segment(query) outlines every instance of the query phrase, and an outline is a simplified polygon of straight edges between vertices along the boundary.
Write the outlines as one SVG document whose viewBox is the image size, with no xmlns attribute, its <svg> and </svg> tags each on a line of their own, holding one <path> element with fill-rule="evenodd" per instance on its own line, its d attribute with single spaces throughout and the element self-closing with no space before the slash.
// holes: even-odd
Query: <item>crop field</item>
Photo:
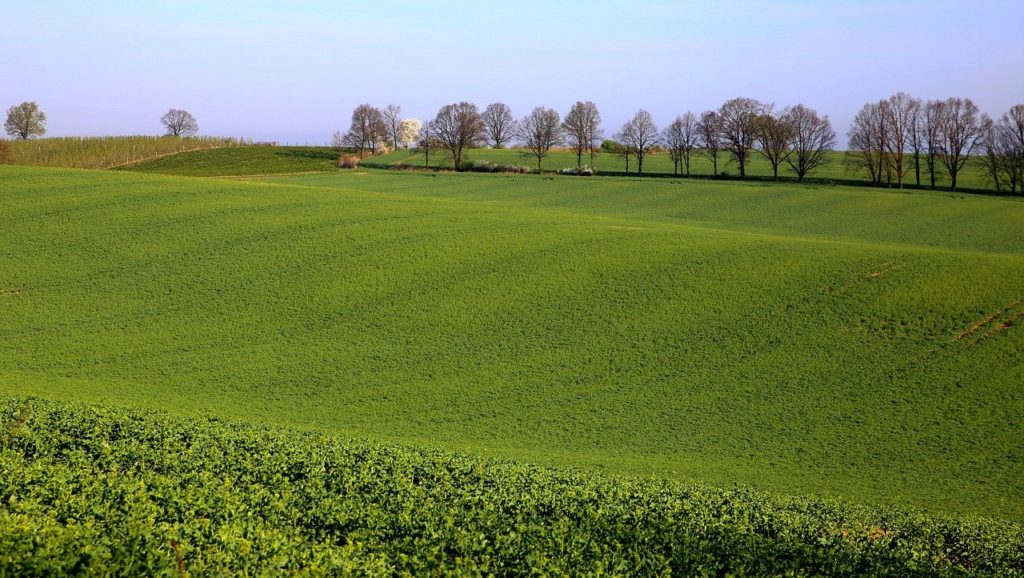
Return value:
<svg viewBox="0 0 1024 578">
<path fill-rule="evenodd" d="M 737 483 L 762 491 L 1009 519 L 1024 520 L 1024 362 L 1024 202 L 1010 198 L 826 187 L 657 179 L 544 177 L 371 171 L 268 177 L 242 182 L 127 173 L 0 167 L 0 273 L 0 393 L 162 410 L 185 416 L 213 416 L 551 466 L 697 481 L 727 488 Z"/>
<path fill-rule="evenodd" d="M 270 174 L 327 171 L 335 171 L 338 154 L 335 149 L 319 147 L 240 146 L 212 150 L 188 152 L 176 155 L 152 159 L 120 168 L 136 172 L 143 172 L 189 176 L 249 176 Z"/>
<path fill-rule="evenodd" d="M 27 166 L 39 166 L 67 168 L 108 169 L 188 151 L 206 151 L 239 145 L 238 140 L 227 138 L 203 137 L 178 138 L 174 137 L 131 136 L 127 137 L 95 137 L 85 138 L 71 137 L 19 140 L 9 143 L 13 152 L 12 164 Z"/>
</svg>

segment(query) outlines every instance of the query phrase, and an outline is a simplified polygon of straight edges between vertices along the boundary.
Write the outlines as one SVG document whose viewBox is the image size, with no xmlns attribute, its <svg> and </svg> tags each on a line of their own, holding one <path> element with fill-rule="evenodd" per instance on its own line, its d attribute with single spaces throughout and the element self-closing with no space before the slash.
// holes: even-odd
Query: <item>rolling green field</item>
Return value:
<svg viewBox="0 0 1024 578">
<path fill-rule="evenodd" d="M 1016 199 L 847 188 L 650 179 L 353 172 L 274 177 L 243 182 L 120 173 L 0 167 L 0 308 L 0 392 L 211 416 L 550 465 L 750 487 L 771 492 L 1020 520 L 1024 517 L 1024 363 L 1024 204 Z"/>
</svg>

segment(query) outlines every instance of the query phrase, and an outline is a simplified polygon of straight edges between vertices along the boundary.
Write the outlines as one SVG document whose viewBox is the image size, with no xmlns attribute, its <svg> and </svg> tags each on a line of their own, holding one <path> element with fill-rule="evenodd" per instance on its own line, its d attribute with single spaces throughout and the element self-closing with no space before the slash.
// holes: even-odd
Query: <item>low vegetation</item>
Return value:
<svg viewBox="0 0 1024 578">
<path fill-rule="evenodd" d="M 0 575 L 97 574 L 116 567 L 120 574 L 159 576 L 280 573 L 384 575 L 534 575 L 538 574 L 912 576 L 1024 575 L 1024 531 L 1016 524 L 917 515 L 892 509 L 855 507 L 821 500 L 779 498 L 740 488 L 725 490 L 702 485 L 608 477 L 365 442 L 346 442 L 319 434 L 261 428 L 219 419 L 188 420 L 167 415 L 4 397 L 0 405 Z"/>
<path fill-rule="evenodd" d="M 184 152 L 238 146 L 239 142 L 234 139 L 206 137 L 162 137 L 132 136 L 128 137 L 107 137 L 85 138 L 69 137 L 21 140 L 10 142 L 12 152 L 9 163 L 19 165 L 69 168 L 108 169 L 141 162 L 145 160 Z"/>
</svg>

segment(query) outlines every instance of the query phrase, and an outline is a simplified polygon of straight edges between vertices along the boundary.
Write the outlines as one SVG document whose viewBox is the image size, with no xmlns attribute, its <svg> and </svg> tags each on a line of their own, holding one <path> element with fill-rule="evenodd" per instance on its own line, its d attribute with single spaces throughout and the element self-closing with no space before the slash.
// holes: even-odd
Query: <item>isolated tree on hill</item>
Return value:
<svg viewBox="0 0 1024 578">
<path fill-rule="evenodd" d="M 762 113 L 763 107 L 759 101 L 749 98 L 740 97 L 726 101 L 719 109 L 718 114 L 721 124 L 721 133 L 725 149 L 729 151 L 732 157 L 739 167 L 740 178 L 746 178 L 745 169 L 758 132 L 758 120 Z"/>
<path fill-rule="evenodd" d="M 783 114 L 783 122 L 789 126 L 792 131 L 791 152 L 785 161 L 796 174 L 801 183 L 808 173 L 825 164 L 829 161 L 828 153 L 833 150 L 836 142 L 836 134 L 832 127 L 827 115 L 822 117 L 814 110 L 799 104 L 787 109 Z"/>
<path fill-rule="evenodd" d="M 791 152 L 791 143 L 793 136 L 793 129 L 788 123 L 785 114 L 775 114 L 772 105 L 766 105 L 756 121 L 756 138 L 759 145 L 758 152 L 768 160 L 772 168 L 773 174 L 773 180 L 778 180 L 778 170 L 780 165 L 787 160 Z"/>
<path fill-rule="evenodd" d="M 662 141 L 668 150 L 674 166 L 673 174 L 678 175 L 682 166 L 685 172 L 685 176 L 690 177 L 691 156 L 699 143 L 699 122 L 695 114 L 689 111 L 681 116 L 677 116 L 671 124 L 663 130 Z"/>
<path fill-rule="evenodd" d="M 26 102 L 10 107 L 7 112 L 5 127 L 7 134 L 15 138 L 26 140 L 34 136 L 41 136 L 45 134 L 46 115 L 39 108 L 36 102 Z"/>
<path fill-rule="evenodd" d="M 369 104 L 361 104 L 353 111 L 350 128 L 343 138 L 344 143 L 348 146 L 358 150 L 360 158 L 364 158 L 366 150 L 374 154 L 380 144 L 388 139 L 389 134 L 387 125 L 384 116 L 380 110 Z"/>
<path fill-rule="evenodd" d="M 873 186 L 880 186 L 887 159 L 885 152 L 885 145 L 887 141 L 885 116 L 879 103 L 868 103 L 857 113 L 848 132 L 849 148 L 843 161 L 851 171 L 867 170 Z"/>
<path fill-rule="evenodd" d="M 899 92 L 886 100 L 880 102 L 880 110 L 886 125 L 885 136 L 885 148 L 894 171 L 897 177 L 898 187 L 902 189 L 907 168 L 904 163 L 905 153 L 913 139 L 915 131 L 914 120 L 917 110 L 921 105 L 920 100 L 911 97 L 903 92 Z"/>
<path fill-rule="evenodd" d="M 420 120 L 413 118 L 409 118 L 400 120 L 398 132 L 398 144 L 406 148 L 411 147 L 416 141 L 422 129 L 422 124 Z"/>
<path fill-rule="evenodd" d="M 199 127 L 197 122 L 193 116 L 188 112 L 184 110 L 172 108 L 159 119 L 166 129 L 166 135 L 180 137 L 193 136 L 198 133 Z"/>
<path fill-rule="evenodd" d="M 556 146 L 562 142 L 562 130 L 560 118 L 558 112 L 553 109 L 549 109 L 542 107 L 536 107 L 530 114 L 519 122 L 519 137 L 525 146 L 537 160 L 538 174 L 542 169 L 542 160 L 553 146 Z"/>
<path fill-rule="evenodd" d="M 716 111 L 708 111 L 702 113 L 698 121 L 698 129 L 699 143 L 704 153 L 711 161 L 713 165 L 713 176 L 718 177 L 718 161 L 720 152 L 723 146 L 722 141 L 722 129 L 720 117 Z"/>
<path fill-rule="evenodd" d="M 623 143 L 627 150 L 627 168 L 628 166 L 628 154 L 631 153 L 637 157 L 637 174 L 642 174 L 644 158 L 651 148 L 658 143 L 659 136 L 657 127 L 648 111 L 640 108 L 631 120 L 624 124 L 616 139 Z"/>
<path fill-rule="evenodd" d="M 401 106 L 394 104 L 390 104 L 381 111 L 385 125 L 392 144 L 392 149 L 397 151 L 400 141 L 400 136 L 399 132 L 401 120 Z"/>
<path fill-rule="evenodd" d="M 476 105 L 468 102 L 444 105 L 430 124 L 432 137 L 440 147 L 446 150 L 453 159 L 456 170 L 461 170 L 461 166 L 464 150 L 475 146 L 484 138 L 486 131 L 484 123 Z"/>
<path fill-rule="evenodd" d="M 944 112 L 940 126 L 941 134 L 941 141 L 938 159 L 949 175 L 951 180 L 950 191 L 956 191 L 958 176 L 971 154 L 976 148 L 984 135 L 981 116 L 977 107 L 970 99 L 950 98 L 945 101 Z"/>
<path fill-rule="evenodd" d="M 481 119 L 485 128 L 486 136 L 490 144 L 495 148 L 502 148 L 510 143 L 516 132 L 516 123 L 510 108 L 504 103 L 497 102 L 488 105 L 482 114 Z"/>
</svg>

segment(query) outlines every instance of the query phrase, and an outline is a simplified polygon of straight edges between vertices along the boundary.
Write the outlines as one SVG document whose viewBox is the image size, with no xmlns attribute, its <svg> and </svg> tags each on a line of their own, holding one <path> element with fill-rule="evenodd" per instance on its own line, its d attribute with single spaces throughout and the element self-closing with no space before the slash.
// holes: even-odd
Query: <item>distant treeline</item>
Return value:
<svg viewBox="0 0 1024 578">
<path fill-rule="evenodd" d="M 335 133 L 332 146 L 356 150 L 360 158 L 398 147 L 419 149 L 428 167 L 432 150 L 442 153 L 459 170 L 473 165 L 463 162 L 464 150 L 484 146 L 499 148 L 517 144 L 536 160 L 538 171 L 543 169 L 543 160 L 557 147 L 566 146 L 575 152 L 577 167 L 584 170 L 583 157 L 588 156 L 592 167 L 596 151 L 611 152 L 623 160 L 625 173 L 643 174 L 645 160 L 651 151 L 667 151 L 673 163 L 673 175 L 690 176 L 695 156 L 707 157 L 716 178 L 723 164 L 735 165 L 741 179 L 747 178 L 747 168 L 753 156 L 763 157 L 771 167 L 773 179 L 779 179 L 780 168 L 791 172 L 799 182 L 835 159 L 836 134 L 827 116 L 801 104 L 780 108 L 748 97 L 728 99 L 720 108 L 696 114 L 688 110 L 659 131 L 649 112 L 641 109 L 610 138 L 605 138 L 597 105 L 589 101 L 575 103 L 563 119 L 556 110 L 539 106 L 518 121 L 505 103 L 491 103 L 481 112 L 475 104 L 466 102 L 444 105 L 429 122 L 401 118 L 401 107 L 391 104 L 382 110 L 366 103 L 355 108 L 348 131 Z M 954 192 L 968 159 L 977 157 L 986 178 L 997 191 L 1019 192 L 1024 182 L 1024 104 L 1014 106 L 996 120 L 981 112 L 970 99 L 953 98 L 925 102 L 901 92 L 860 109 L 848 132 L 849 146 L 841 161 L 851 175 L 866 175 L 873 185 L 903 188 L 912 170 L 914 186 L 936 188 L 937 181 L 947 181 Z"/>
</svg>

